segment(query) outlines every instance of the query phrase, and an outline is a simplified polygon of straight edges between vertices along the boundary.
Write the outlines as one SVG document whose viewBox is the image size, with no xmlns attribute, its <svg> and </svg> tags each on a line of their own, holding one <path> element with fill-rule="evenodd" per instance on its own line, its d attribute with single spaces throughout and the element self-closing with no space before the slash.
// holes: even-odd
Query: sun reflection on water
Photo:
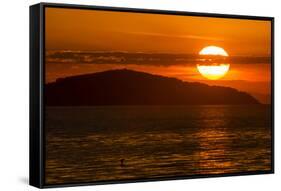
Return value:
<svg viewBox="0 0 281 191">
<path fill-rule="evenodd" d="M 232 161 L 227 159 L 228 151 L 228 146 L 232 135 L 225 127 L 227 124 L 227 120 L 226 116 L 228 111 L 221 109 L 216 109 L 212 110 L 211 108 L 205 108 L 201 107 L 203 108 L 200 114 L 201 121 L 199 125 L 205 128 L 199 128 L 196 134 L 197 140 L 198 138 L 199 150 L 195 155 L 198 157 L 198 168 L 201 169 L 202 173 L 211 173 L 216 174 L 229 172 L 228 168 L 229 169 L 235 165 Z"/>
</svg>

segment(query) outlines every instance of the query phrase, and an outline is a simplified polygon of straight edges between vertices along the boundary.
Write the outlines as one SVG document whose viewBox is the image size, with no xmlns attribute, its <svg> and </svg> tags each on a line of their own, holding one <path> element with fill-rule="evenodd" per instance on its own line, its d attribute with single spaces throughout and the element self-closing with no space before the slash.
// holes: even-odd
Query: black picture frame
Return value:
<svg viewBox="0 0 281 191">
<path fill-rule="evenodd" d="M 269 174 L 274 173 L 274 18 L 272 17 L 255 16 L 222 14 L 212 13 L 202 13 L 178 11 L 127 8 L 81 5 L 66 4 L 46 3 L 40 3 L 35 5 L 30 6 L 30 132 L 29 179 L 29 184 L 36 187 L 41 188 L 63 187 L 70 186 L 95 185 L 104 184 L 155 181 L 171 180 L 197 178 L 223 177 L 232 176 L 252 175 L 263 174 Z M 239 173 L 196 175 L 159 178 L 138 179 L 134 180 L 110 181 L 103 181 L 82 183 L 66 184 L 46 185 L 44 180 L 45 178 L 44 174 L 45 170 L 44 168 L 45 162 L 45 140 L 44 117 L 44 88 L 45 72 L 44 64 L 45 52 L 45 7 L 51 7 L 69 9 L 76 9 L 99 10 L 124 12 L 145 13 L 172 15 L 196 16 L 203 17 L 228 18 L 258 20 L 265 20 L 271 22 L 271 113 L 272 111 L 271 120 L 271 171 L 259 171 Z"/>
</svg>

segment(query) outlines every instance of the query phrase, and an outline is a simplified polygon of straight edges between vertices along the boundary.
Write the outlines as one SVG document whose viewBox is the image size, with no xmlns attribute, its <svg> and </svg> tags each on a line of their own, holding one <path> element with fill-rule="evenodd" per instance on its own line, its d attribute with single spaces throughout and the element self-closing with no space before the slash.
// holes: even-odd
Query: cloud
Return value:
<svg viewBox="0 0 281 191">
<path fill-rule="evenodd" d="M 47 51 L 46 56 L 46 60 L 48 64 L 56 63 L 75 64 L 124 64 L 147 65 L 153 65 L 164 66 L 177 65 L 198 64 L 207 63 L 204 59 L 200 58 L 199 55 L 191 54 L 178 54 L 156 53 L 130 52 L 112 51 L 63 51 Z M 226 63 L 237 64 L 243 64 L 266 63 L 270 63 L 270 57 L 242 57 L 237 56 L 235 57 L 230 57 L 226 59 L 219 57 L 212 58 L 212 61 L 207 62 L 210 64 Z"/>
<path fill-rule="evenodd" d="M 135 35 L 141 35 L 145 36 L 160 37 L 171 38 L 188 39 L 205 40 L 219 41 L 223 41 L 224 40 L 223 38 L 213 37 L 206 36 L 192 35 L 188 35 L 172 34 L 157 33 L 145 32 L 129 32 L 125 31 L 125 32 L 118 31 L 118 32 L 123 33 Z"/>
</svg>

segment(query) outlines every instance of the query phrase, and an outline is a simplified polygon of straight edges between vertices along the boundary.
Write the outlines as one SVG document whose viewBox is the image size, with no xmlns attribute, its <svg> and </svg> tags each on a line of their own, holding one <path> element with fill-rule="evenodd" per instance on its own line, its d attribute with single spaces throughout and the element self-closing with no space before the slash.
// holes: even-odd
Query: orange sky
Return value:
<svg viewBox="0 0 281 191">
<path fill-rule="evenodd" d="M 270 21 L 266 21 L 202 17 L 169 15 L 99 11 L 59 8 L 46 8 L 45 24 L 46 24 L 45 40 L 47 52 L 67 50 L 72 51 L 99 51 L 104 52 L 114 51 L 152 53 L 181 54 L 193 54 L 197 55 L 200 50 L 206 46 L 211 45 L 223 47 L 228 53 L 230 57 L 234 56 L 255 57 L 269 57 L 271 53 L 271 25 Z M 251 92 L 265 96 L 270 94 L 270 63 L 267 61 L 263 63 L 257 63 L 253 62 L 245 63 L 231 63 L 230 70 L 226 76 L 221 80 L 215 81 L 208 81 L 201 76 L 196 69 L 196 64 L 187 63 L 163 65 L 159 65 L 144 63 L 139 64 L 133 63 L 128 64 L 116 63 L 85 63 L 81 64 L 78 59 L 74 60 L 58 57 L 61 61 L 57 59 L 49 59 L 47 54 L 46 69 L 46 74 L 47 82 L 53 81 L 59 77 L 89 73 L 117 68 L 126 68 L 148 72 L 162 75 L 175 77 L 187 81 L 199 81 L 211 84 L 217 84 L 234 87 L 244 91 Z M 249 82 L 255 84 L 249 87 Z"/>
<path fill-rule="evenodd" d="M 216 18 L 201 17 L 152 14 L 132 13 L 105 11 L 100 11 L 59 8 L 46 8 L 46 47 L 48 50 L 53 49 L 90 50 L 114 50 L 137 51 L 143 51 L 177 53 L 195 53 L 199 52 L 201 48 L 210 44 L 214 44 L 225 48 L 230 55 L 270 55 L 270 34 L 270 22 L 266 21 Z"/>
</svg>

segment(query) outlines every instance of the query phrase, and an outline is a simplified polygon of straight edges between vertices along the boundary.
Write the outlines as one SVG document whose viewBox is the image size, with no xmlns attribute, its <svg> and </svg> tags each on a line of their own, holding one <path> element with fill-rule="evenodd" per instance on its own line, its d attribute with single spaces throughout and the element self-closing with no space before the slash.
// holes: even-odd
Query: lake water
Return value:
<svg viewBox="0 0 281 191">
<path fill-rule="evenodd" d="M 271 167 L 271 110 L 269 105 L 255 105 L 251 106 L 107 106 L 85 107 L 46 107 L 46 184 L 89 182 L 111 180 L 121 180 L 164 177 L 231 173 L 261 171 L 269 171 Z"/>
</svg>

